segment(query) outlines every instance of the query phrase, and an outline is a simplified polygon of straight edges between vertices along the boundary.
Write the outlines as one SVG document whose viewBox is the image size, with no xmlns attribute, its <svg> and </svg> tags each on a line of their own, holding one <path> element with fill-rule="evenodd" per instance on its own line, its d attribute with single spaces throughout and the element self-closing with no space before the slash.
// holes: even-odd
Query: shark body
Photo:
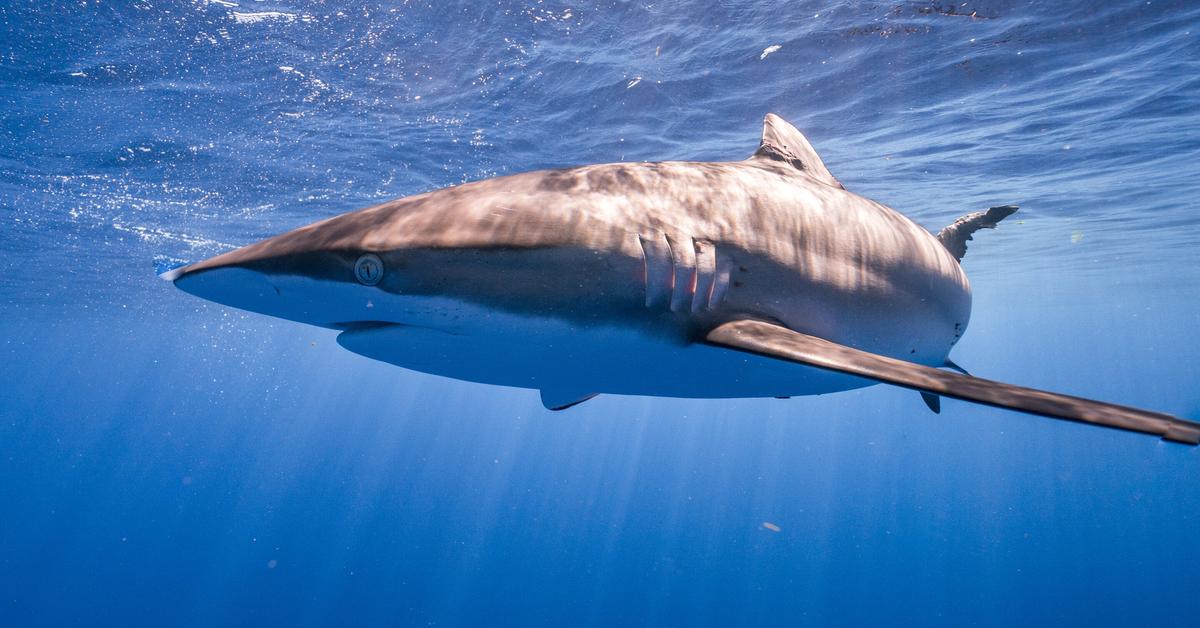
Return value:
<svg viewBox="0 0 1200 628">
<path fill-rule="evenodd" d="M 230 306 L 341 331 L 338 343 L 356 353 L 411 369 L 475 382 L 538 389 L 547 408 L 562 409 L 601 393 L 686 397 L 785 397 L 841 391 L 883 381 L 920 390 L 936 412 L 939 394 L 1066 419 L 1150 432 L 1184 442 L 1200 442 L 1200 426 L 1173 417 L 1015 387 L 939 370 L 969 322 L 972 292 L 959 262 L 974 231 L 994 224 L 1017 209 L 1009 205 L 965 216 L 935 236 L 893 209 L 848 191 L 832 176 L 806 138 L 783 119 L 768 114 L 759 150 L 746 161 L 715 163 L 679 162 L 604 164 L 503 176 L 404 198 L 325 220 L 164 274 L 184 291 Z M 1046 409 L 1034 392 L 1067 404 Z"/>
</svg>

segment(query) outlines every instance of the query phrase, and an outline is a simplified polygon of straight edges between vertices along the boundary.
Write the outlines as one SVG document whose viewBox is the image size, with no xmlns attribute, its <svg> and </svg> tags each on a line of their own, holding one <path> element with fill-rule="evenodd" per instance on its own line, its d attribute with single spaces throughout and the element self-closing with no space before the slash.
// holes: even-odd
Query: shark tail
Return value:
<svg viewBox="0 0 1200 628">
<path fill-rule="evenodd" d="M 1013 205 L 991 207 L 987 210 L 968 214 L 961 217 L 937 233 L 936 237 L 960 262 L 967 250 L 967 242 L 971 240 L 974 232 L 982 228 L 995 228 L 1000 221 L 1017 211 L 1019 206 Z"/>
</svg>

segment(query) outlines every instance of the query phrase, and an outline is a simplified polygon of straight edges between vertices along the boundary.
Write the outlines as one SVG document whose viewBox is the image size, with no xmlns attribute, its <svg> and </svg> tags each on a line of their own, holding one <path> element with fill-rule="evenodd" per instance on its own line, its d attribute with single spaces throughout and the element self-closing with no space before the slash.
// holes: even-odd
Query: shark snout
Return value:
<svg viewBox="0 0 1200 628">
<path fill-rule="evenodd" d="M 185 267 L 173 280 L 174 285 L 184 291 L 207 300 L 233 307 L 250 311 L 279 316 L 283 298 L 281 291 L 267 274 L 248 268 L 234 265 L 188 271 Z"/>
<path fill-rule="evenodd" d="M 357 321 L 391 321 L 388 317 L 403 314 L 396 311 L 398 299 L 379 288 L 383 267 L 377 256 L 362 255 L 367 260 L 351 268 L 341 264 L 285 263 L 268 264 L 256 259 L 248 263 L 214 263 L 208 260 L 160 275 L 185 292 L 219 304 L 243 310 L 318 326 L 341 329 Z"/>
<path fill-rule="evenodd" d="M 361 308 L 350 305 L 365 303 L 382 277 L 383 265 L 377 256 L 371 256 L 376 264 L 360 263 L 364 268 L 360 273 L 353 261 L 366 256 L 352 251 L 331 250 L 321 236 L 308 228 L 301 228 L 164 273 L 160 276 L 185 292 L 216 303 L 248 311 L 320 326 L 336 327 L 343 321 L 356 319 Z"/>
</svg>

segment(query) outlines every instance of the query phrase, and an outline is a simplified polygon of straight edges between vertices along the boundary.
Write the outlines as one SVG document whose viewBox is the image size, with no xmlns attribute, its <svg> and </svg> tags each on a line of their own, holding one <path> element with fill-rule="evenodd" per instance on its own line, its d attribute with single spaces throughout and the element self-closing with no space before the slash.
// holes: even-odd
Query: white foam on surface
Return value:
<svg viewBox="0 0 1200 628">
<path fill-rule="evenodd" d="M 268 21 L 281 21 L 290 22 L 296 19 L 298 15 L 277 11 L 243 12 L 233 11 L 232 14 L 236 22 L 242 24 L 250 24 Z"/>
</svg>

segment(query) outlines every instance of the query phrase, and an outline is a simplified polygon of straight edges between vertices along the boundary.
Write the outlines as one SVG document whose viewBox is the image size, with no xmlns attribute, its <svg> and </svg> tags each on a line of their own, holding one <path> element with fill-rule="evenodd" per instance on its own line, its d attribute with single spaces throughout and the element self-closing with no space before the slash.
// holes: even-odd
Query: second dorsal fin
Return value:
<svg viewBox="0 0 1200 628">
<path fill-rule="evenodd" d="M 760 146 L 753 157 L 775 160 L 790 164 L 798 170 L 805 172 L 817 179 L 832 186 L 844 189 L 843 185 L 830 173 L 808 140 L 798 129 L 776 114 L 768 113 L 765 118 Z"/>
</svg>

